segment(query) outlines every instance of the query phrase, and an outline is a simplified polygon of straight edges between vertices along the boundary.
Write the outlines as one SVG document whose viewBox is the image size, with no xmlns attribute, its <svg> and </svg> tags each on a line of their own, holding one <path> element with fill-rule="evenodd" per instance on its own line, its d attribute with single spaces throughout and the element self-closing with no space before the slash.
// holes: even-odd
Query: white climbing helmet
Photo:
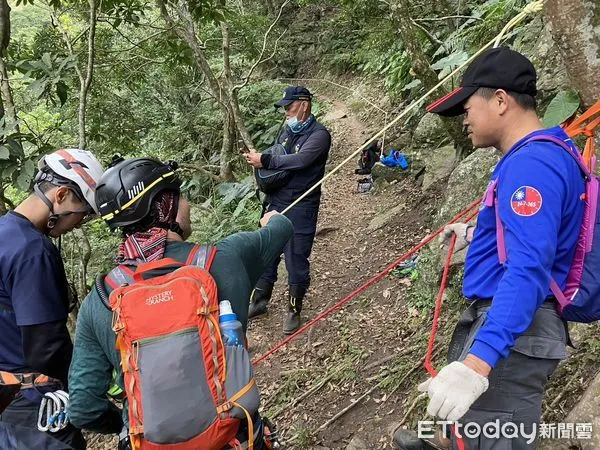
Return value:
<svg viewBox="0 0 600 450">
<path fill-rule="evenodd" d="M 66 186 L 70 185 L 77 188 L 91 208 L 98 214 L 98 210 L 95 203 L 95 193 L 96 187 L 104 171 L 103 167 L 93 154 L 87 150 L 77 149 L 61 149 L 53 153 L 43 156 L 38 163 L 38 167 L 39 171 L 34 180 L 36 184 L 45 181 L 58 186 L 62 185 Z"/>
</svg>

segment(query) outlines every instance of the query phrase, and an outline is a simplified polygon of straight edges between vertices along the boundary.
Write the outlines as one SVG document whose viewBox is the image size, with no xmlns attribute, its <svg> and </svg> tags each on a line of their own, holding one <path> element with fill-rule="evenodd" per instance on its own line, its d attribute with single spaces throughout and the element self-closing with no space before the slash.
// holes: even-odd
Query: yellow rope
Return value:
<svg viewBox="0 0 600 450">
<path fill-rule="evenodd" d="M 544 1 L 546 0 L 535 0 L 528 4 L 524 8 L 521 12 L 508 22 L 498 35 L 494 43 L 494 47 L 498 47 L 503 37 L 507 31 L 515 26 L 526 17 L 531 14 L 534 14 L 541 11 L 543 9 Z"/>
<path fill-rule="evenodd" d="M 299 203 L 303 199 L 337 172 L 348 162 L 353 159 L 369 145 L 419 105 L 440 87 L 487 49 L 501 39 L 504 34 L 515 26 L 528 15 L 539 12 L 543 6 L 544 0 L 535 0 L 525 6 L 523 10 L 516 16 L 508 22 L 499 35 L 490 41 L 436 85 L 422 96 L 422 97 L 415 101 L 393 120 L 375 134 L 354 152 L 329 172 L 319 181 L 281 212 L 284 214 Z"/>
</svg>

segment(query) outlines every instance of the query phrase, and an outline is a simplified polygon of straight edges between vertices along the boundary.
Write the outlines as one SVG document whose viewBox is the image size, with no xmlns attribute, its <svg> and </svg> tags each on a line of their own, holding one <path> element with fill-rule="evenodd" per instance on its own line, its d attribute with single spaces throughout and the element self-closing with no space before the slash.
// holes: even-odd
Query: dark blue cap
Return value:
<svg viewBox="0 0 600 450">
<path fill-rule="evenodd" d="M 312 95 L 308 89 L 303 86 L 290 86 L 285 89 L 282 99 L 274 104 L 275 107 L 285 107 L 297 100 L 304 100 L 309 101 L 312 99 Z"/>
</svg>

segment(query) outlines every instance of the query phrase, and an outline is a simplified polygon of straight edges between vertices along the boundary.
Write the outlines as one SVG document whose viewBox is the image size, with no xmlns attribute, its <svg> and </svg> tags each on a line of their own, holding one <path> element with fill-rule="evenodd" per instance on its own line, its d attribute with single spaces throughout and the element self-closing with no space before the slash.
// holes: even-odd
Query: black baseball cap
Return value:
<svg viewBox="0 0 600 450">
<path fill-rule="evenodd" d="M 274 104 L 275 107 L 284 107 L 289 105 L 297 100 L 304 100 L 309 101 L 312 99 L 312 95 L 306 87 L 302 86 L 290 86 L 285 89 L 282 99 Z"/>
<path fill-rule="evenodd" d="M 532 63 L 523 55 L 506 47 L 499 47 L 487 50 L 473 60 L 466 70 L 459 87 L 427 107 L 427 111 L 444 116 L 456 116 L 464 113 L 464 103 L 481 87 L 500 89 L 533 96 L 537 94 L 536 83 L 536 72 Z"/>
</svg>

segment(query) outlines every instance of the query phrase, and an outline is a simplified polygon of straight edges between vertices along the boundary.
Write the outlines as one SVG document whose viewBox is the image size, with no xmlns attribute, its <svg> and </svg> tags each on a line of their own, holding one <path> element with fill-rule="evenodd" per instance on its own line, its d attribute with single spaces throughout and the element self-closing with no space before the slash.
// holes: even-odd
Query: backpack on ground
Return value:
<svg viewBox="0 0 600 450">
<path fill-rule="evenodd" d="M 379 161 L 380 157 L 378 147 L 378 141 L 374 141 L 366 147 L 362 152 L 360 159 L 358 161 L 359 168 L 355 170 L 355 174 L 362 175 L 366 175 L 370 174 L 375 163 Z"/>
<path fill-rule="evenodd" d="M 578 118 L 569 122 L 564 129 L 571 138 L 581 134 L 588 136 L 583 155 L 564 141 L 553 136 L 537 135 L 525 141 L 522 146 L 533 141 L 547 141 L 555 143 L 570 154 L 576 161 L 585 180 L 584 209 L 583 219 L 578 238 L 573 262 L 568 273 L 565 290 L 561 290 L 556 281 L 552 278 L 550 288 L 558 302 L 558 311 L 565 320 L 586 323 L 600 320 L 600 233 L 599 180 L 596 174 L 596 159 L 594 137 L 594 130 L 600 123 L 600 101 Z M 504 230 L 499 217 L 496 194 L 498 179 L 489 187 L 484 200 L 489 207 L 495 204 L 498 253 L 500 263 L 504 264 L 507 260 L 504 236 Z"/>
<path fill-rule="evenodd" d="M 117 334 L 117 348 L 121 355 L 125 392 L 128 401 L 129 431 L 132 449 L 151 450 L 189 450 L 196 449 L 219 450 L 228 445 L 239 445 L 236 435 L 241 424 L 248 421 L 248 448 L 253 449 L 254 435 L 252 416 L 257 412 L 260 400 L 248 351 L 242 346 L 224 346 L 219 327 L 219 307 L 216 283 L 208 271 L 215 251 L 195 247 L 185 265 L 169 258 L 139 265 L 134 272 L 126 266 L 117 266 L 105 279 L 114 290 L 109 295 L 109 304 L 113 314 L 113 329 Z"/>
</svg>

